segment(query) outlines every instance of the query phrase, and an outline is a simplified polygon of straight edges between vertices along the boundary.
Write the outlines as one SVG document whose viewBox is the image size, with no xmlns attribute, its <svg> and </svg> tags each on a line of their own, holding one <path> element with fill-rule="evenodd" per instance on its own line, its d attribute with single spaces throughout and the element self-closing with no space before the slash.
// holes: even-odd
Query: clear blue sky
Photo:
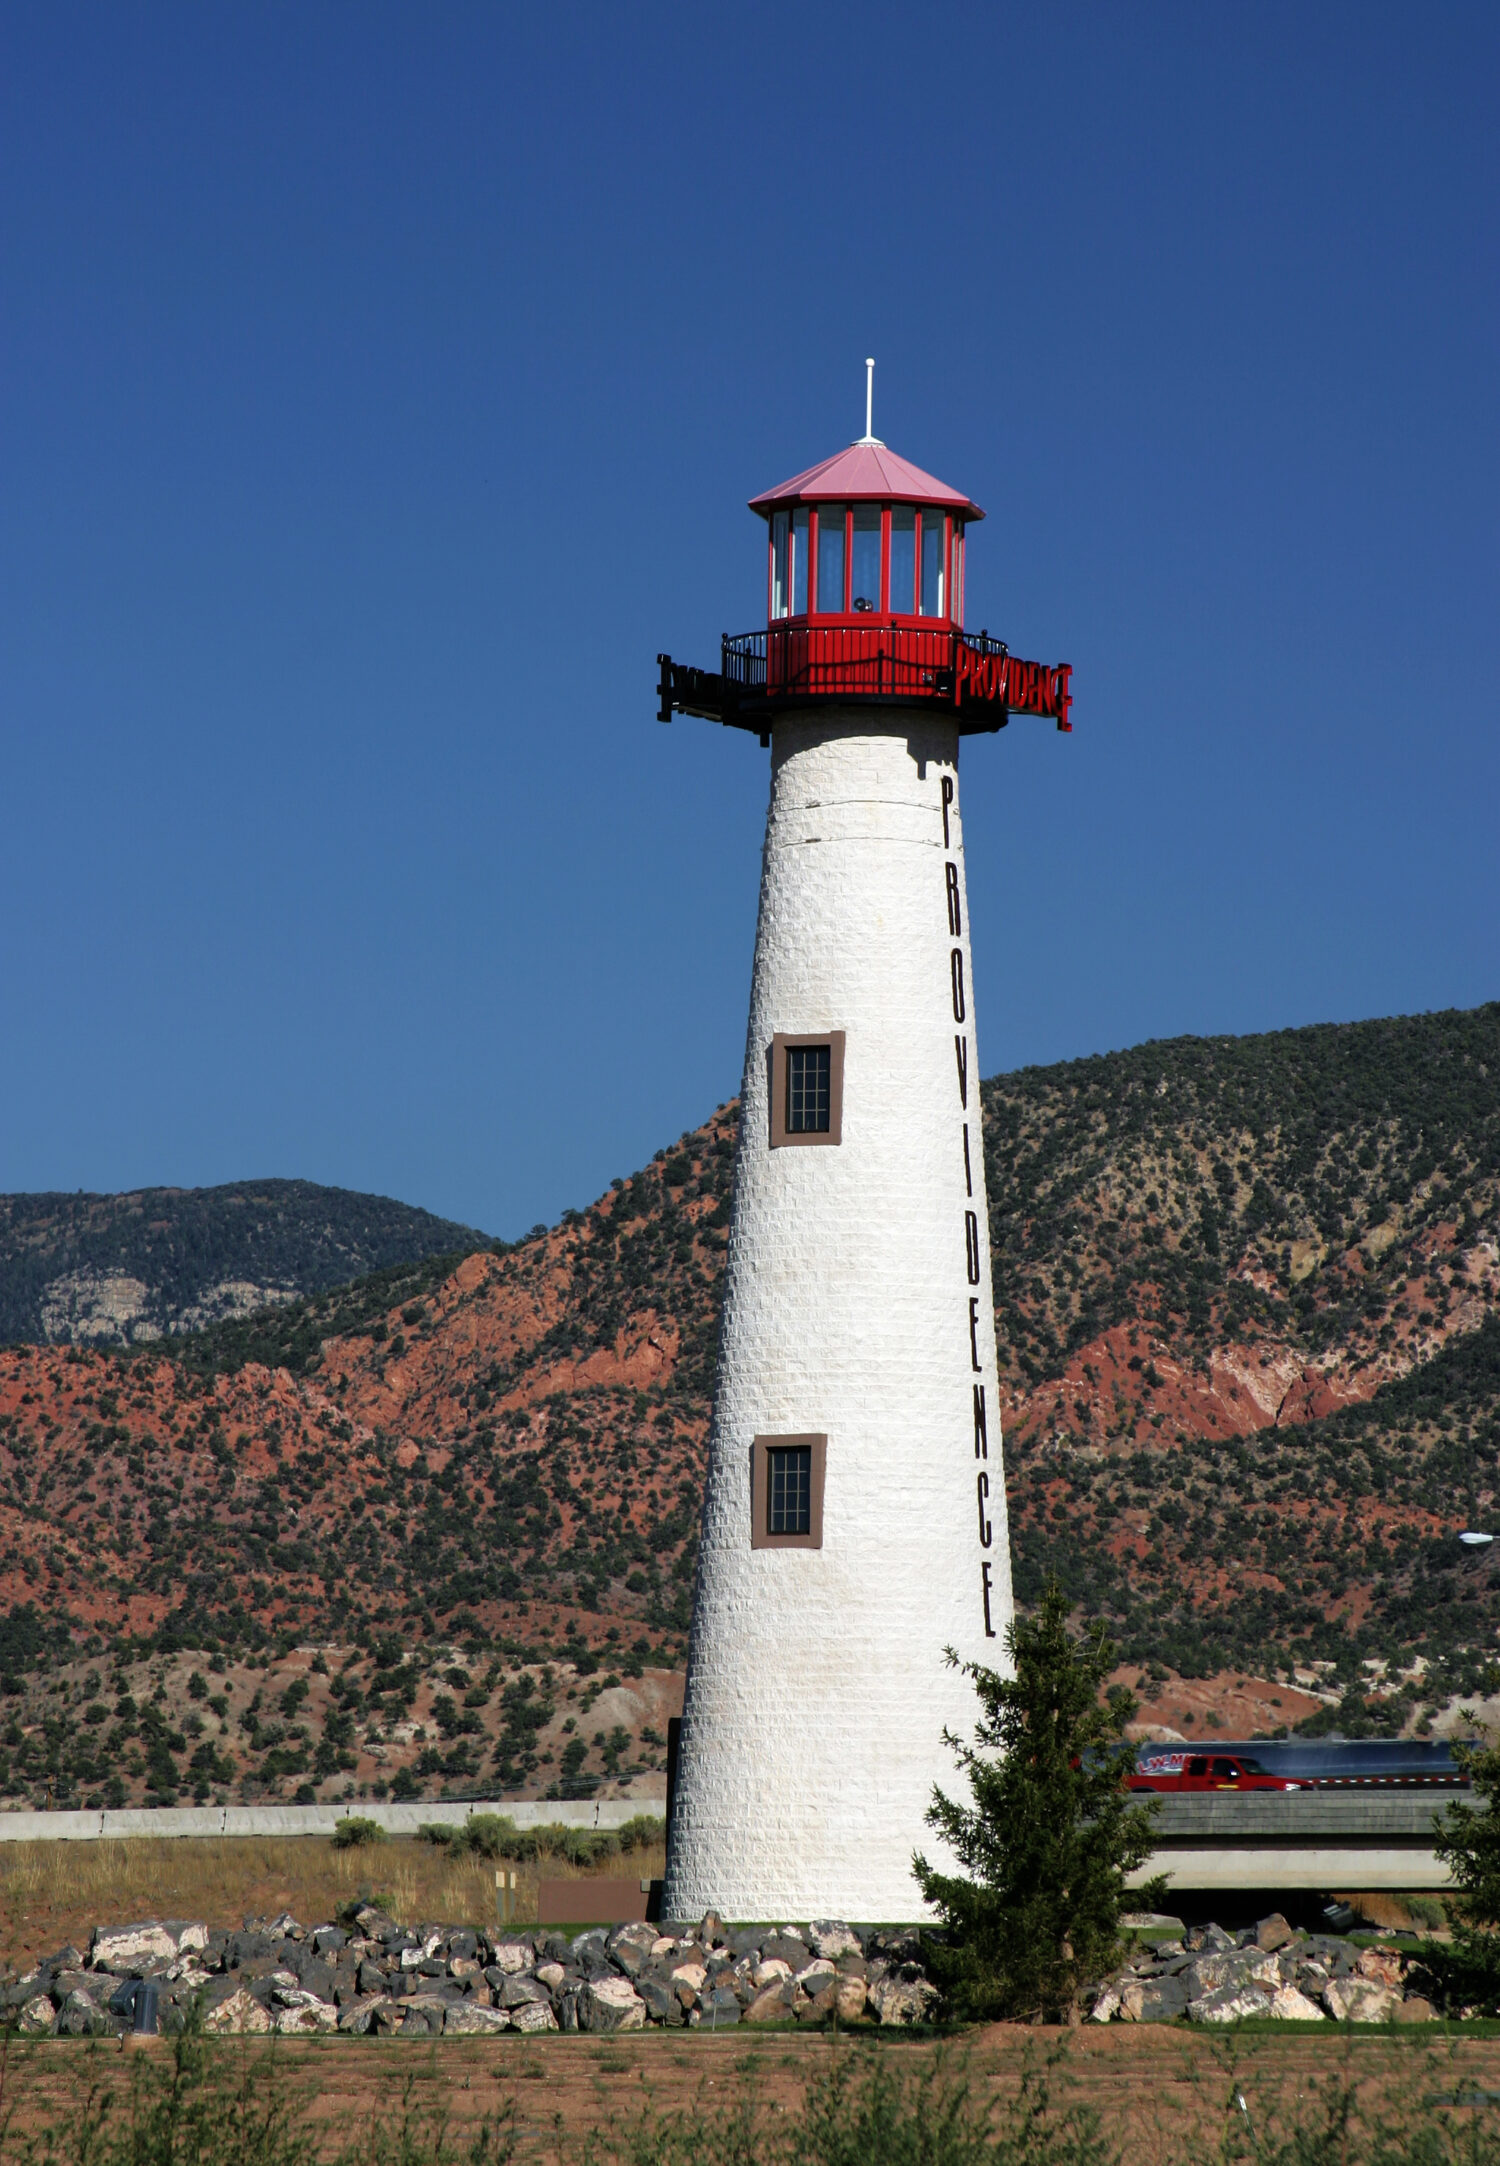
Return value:
<svg viewBox="0 0 1500 2166">
<path fill-rule="evenodd" d="M 968 617 L 1029 655 L 1074 663 L 1075 735 L 1024 722 L 964 752 L 984 1072 L 1186 1032 L 1232 1032 L 1478 1002 L 1500 994 L 1497 509 L 1499 10 L 1485 5 L 641 5 L 15 4 L 0 17 L 0 1189 L 107 1189 L 282 1173 L 388 1193 L 507 1235 L 589 1199 L 739 1088 L 767 768 L 753 738 L 653 716 L 657 649 L 712 665 L 720 632 L 764 621 L 763 530 L 744 500 L 860 433 L 865 354 L 878 356 L 876 432 L 988 508 L 970 548 Z"/>
</svg>

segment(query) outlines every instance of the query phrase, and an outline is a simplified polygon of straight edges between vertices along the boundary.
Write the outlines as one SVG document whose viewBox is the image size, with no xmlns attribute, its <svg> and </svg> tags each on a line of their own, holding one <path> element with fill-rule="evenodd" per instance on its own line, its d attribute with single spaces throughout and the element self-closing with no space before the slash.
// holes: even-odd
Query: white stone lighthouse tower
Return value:
<svg viewBox="0 0 1500 2166">
<path fill-rule="evenodd" d="M 673 1790 L 663 1915 L 904 1920 L 921 1914 L 912 1850 L 937 1851 L 924 1819 L 934 1783 L 953 1775 L 941 1732 L 972 1727 L 973 1689 L 944 1661 L 945 1649 L 998 1665 L 1012 1609 L 958 762 L 960 736 L 1003 727 L 1013 707 L 1067 722 L 1068 672 L 1015 663 L 1000 643 L 961 632 L 965 530 L 984 515 L 968 498 L 894 455 L 870 435 L 751 504 L 769 523 L 769 627 L 725 642 L 718 674 L 662 660 L 662 706 L 755 730 L 771 752 L 771 775 L 720 1352 L 686 1691 Z"/>
</svg>

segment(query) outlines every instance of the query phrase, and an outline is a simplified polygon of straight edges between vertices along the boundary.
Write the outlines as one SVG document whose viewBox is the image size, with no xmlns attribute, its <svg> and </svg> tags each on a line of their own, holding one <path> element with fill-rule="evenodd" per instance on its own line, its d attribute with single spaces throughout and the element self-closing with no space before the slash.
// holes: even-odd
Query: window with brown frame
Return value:
<svg viewBox="0 0 1500 2166">
<path fill-rule="evenodd" d="M 827 1438 L 823 1435 L 757 1436 L 751 1450 L 752 1548 L 821 1548 L 822 1542 L 824 1482 Z"/>
<path fill-rule="evenodd" d="M 838 1145 L 841 1135 L 845 1032 L 834 1031 L 799 1035 L 778 1034 L 773 1037 L 769 1054 L 770 1082 L 770 1147 L 792 1145 Z"/>
</svg>

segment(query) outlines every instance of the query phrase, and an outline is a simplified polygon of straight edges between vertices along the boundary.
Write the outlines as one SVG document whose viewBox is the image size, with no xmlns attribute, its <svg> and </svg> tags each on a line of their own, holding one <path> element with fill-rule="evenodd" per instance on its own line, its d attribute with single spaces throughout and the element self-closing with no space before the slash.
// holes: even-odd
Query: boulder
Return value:
<svg viewBox="0 0 1500 2166">
<path fill-rule="evenodd" d="M 778 1961 L 785 1963 L 792 1976 L 806 1966 L 812 1953 L 802 1936 L 787 1929 L 781 1929 L 763 1939 L 760 1952 L 763 1962 Z"/>
<path fill-rule="evenodd" d="M 515 1974 L 531 1969 L 536 1954 L 530 1937 L 508 1937 L 495 1941 L 492 1952 L 492 1966 L 507 1974 Z"/>
<path fill-rule="evenodd" d="M 365 2035 L 371 2031 L 378 2009 L 389 2008 L 394 2013 L 394 2003 L 384 1996 L 366 1996 L 349 2002 L 339 2010 L 337 2025 L 339 2032 L 351 2035 Z"/>
<path fill-rule="evenodd" d="M 273 2021 L 268 2010 L 244 1988 L 238 1988 L 208 2013 L 204 2020 L 204 2030 L 212 2034 L 233 2035 L 270 2032 Z"/>
<path fill-rule="evenodd" d="M 1323 1990 L 1324 2003 L 1332 2015 L 1339 2021 L 1384 2022 L 1399 2003 L 1399 1995 L 1389 1986 L 1379 1981 L 1356 1976 L 1330 1980 Z"/>
<path fill-rule="evenodd" d="M 1255 1945 L 1264 1952 L 1276 1952 L 1292 1943 L 1298 1936 L 1282 1914 L 1274 1913 L 1259 1921 L 1255 1930 Z"/>
<path fill-rule="evenodd" d="M 863 1955 L 862 1943 L 848 1925 L 841 1921 L 817 1921 L 810 1926 L 810 1941 L 815 1954 L 820 1957 L 833 1959 L 846 1954 Z"/>
<path fill-rule="evenodd" d="M 1185 1978 L 1179 1974 L 1159 1978 L 1133 1979 L 1123 1982 L 1119 1991 L 1119 2012 L 1124 2020 L 1150 2023 L 1176 2020 L 1186 2014 L 1190 1998 Z"/>
<path fill-rule="evenodd" d="M 864 2015 L 868 1997 L 867 1985 L 864 1977 L 841 1975 L 834 1991 L 834 2013 L 838 2021 L 846 2023 L 858 2020 Z"/>
<path fill-rule="evenodd" d="M 553 1994 L 562 1986 L 567 1974 L 561 1962 L 549 1960 L 538 1964 L 534 1974 Z"/>
<path fill-rule="evenodd" d="M 1123 1987 L 1116 1981 L 1108 1981 L 1100 1988 L 1090 2014 L 1090 2021 L 1105 2023 L 1111 2020 L 1121 2008 Z"/>
<path fill-rule="evenodd" d="M 90 1995 L 76 1988 L 67 1994 L 58 2013 L 57 2030 L 63 2036 L 90 2036 L 101 2035 L 111 2028 L 107 2014 Z"/>
<path fill-rule="evenodd" d="M 804 1967 L 801 1971 L 795 1974 L 797 1984 L 805 1992 L 811 1992 L 818 1988 L 819 1980 L 832 1979 L 835 1975 L 835 1968 L 833 1962 L 826 1958 L 818 1958 Z"/>
<path fill-rule="evenodd" d="M 89 1956 L 92 1968 L 125 1974 L 144 1962 L 169 1962 L 180 1953 L 176 1934 L 166 1925 L 156 1921 L 149 1921 L 138 1925 L 113 1928 L 96 1928 L 91 1938 Z M 206 1928 L 204 1934 L 202 1945 L 206 1946 Z"/>
<path fill-rule="evenodd" d="M 589 1981 L 583 1988 L 578 1999 L 578 2015 L 581 2029 L 591 2032 L 612 2032 L 643 2028 L 646 2021 L 646 2006 L 627 1978 L 613 1976 Z"/>
<path fill-rule="evenodd" d="M 360 1962 L 356 1976 L 357 1992 L 363 1996 L 385 1996 L 389 1994 L 390 1982 L 389 1974 L 367 1959 Z"/>
<path fill-rule="evenodd" d="M 1398 2023 L 1424 2023 L 1438 2020 L 1438 2012 L 1431 2002 L 1420 1996 L 1413 1995 L 1397 2003 L 1391 2011 L 1392 2019 Z"/>
<path fill-rule="evenodd" d="M 1264 1953 L 1253 1947 L 1243 1949 L 1232 1948 L 1198 1955 L 1183 1973 L 1191 2000 L 1197 2000 L 1227 1986 L 1263 1985 L 1273 1992 L 1282 1981 L 1279 1962 L 1274 1954 Z"/>
<path fill-rule="evenodd" d="M 644 2003 L 649 2021 L 680 2026 L 684 2019 L 682 2007 L 670 1985 L 655 1976 L 637 1979 L 635 1990 Z"/>
<path fill-rule="evenodd" d="M 1323 2010 L 1293 1985 L 1283 1983 L 1272 1996 L 1268 2014 L 1279 2020 L 1314 2021 L 1327 2020 Z"/>
<path fill-rule="evenodd" d="M 507 1978 L 496 1999 L 497 2005 L 503 2009 L 513 2009 L 531 2002 L 543 2001 L 550 2005 L 552 1997 L 547 1986 L 534 1976 L 520 1975 Z"/>
<path fill-rule="evenodd" d="M 1405 1967 L 1402 1957 L 1395 1950 L 1376 1948 L 1363 1948 L 1358 1954 L 1354 1966 L 1357 1976 L 1394 1988 L 1400 1986 Z"/>
<path fill-rule="evenodd" d="M 1194 2022 L 1226 2024 L 1254 2016 L 1267 2015 L 1271 2005 L 1271 1994 L 1254 1982 L 1236 1981 L 1220 1985 L 1190 2002 L 1188 2013 Z"/>
<path fill-rule="evenodd" d="M 726 1987 L 717 1987 L 700 1996 L 699 2003 L 689 2014 L 689 2023 L 698 2027 L 721 2028 L 737 2023 L 741 2020 L 742 2010 L 737 1996 Z"/>
<path fill-rule="evenodd" d="M 316 1929 L 312 1937 L 314 1946 L 318 1953 L 325 1957 L 332 1957 L 347 1947 L 349 1937 L 345 1929 L 335 1926 L 326 1926 Z"/>
<path fill-rule="evenodd" d="M 444 2024 L 444 2035 L 477 2035 L 494 2033 L 511 2027 L 511 2017 L 502 2010 L 482 2007 L 469 2000 L 460 2005 L 449 2007 Z"/>
<path fill-rule="evenodd" d="M 876 1981 L 868 1990 L 868 2004 L 882 2026 L 902 2026 L 923 2021 L 938 1997 L 936 1988 L 920 1976 L 909 1978 L 893 1973 Z M 912 1965 L 904 1965 L 903 1971 L 913 1969 Z"/>
<path fill-rule="evenodd" d="M 450 2004 L 443 1997 L 419 1993 L 403 1999 L 399 2004 L 402 2012 L 401 2035 L 441 2035 Z"/>
<path fill-rule="evenodd" d="M 743 2011 L 743 2019 L 748 2023 L 760 2024 L 789 2020 L 793 2012 L 795 1989 L 783 1983 L 774 1983 L 759 1991 Z"/>
<path fill-rule="evenodd" d="M 29 2036 L 51 2035 L 56 2027 L 56 2012 L 49 1994 L 37 1994 L 25 2002 L 21 2010 L 18 2027 L 22 2035 Z"/>
<path fill-rule="evenodd" d="M 279 2033 L 318 2033 L 335 2031 L 338 2027 L 338 2011 L 333 2003 L 305 1991 L 283 1997 L 273 2019 L 273 2028 Z"/>
<path fill-rule="evenodd" d="M 509 2012 L 509 2021 L 512 2029 L 525 2034 L 532 2034 L 548 2031 L 556 2031 L 560 2026 L 551 2006 L 544 2002 L 531 2002 Z"/>
</svg>

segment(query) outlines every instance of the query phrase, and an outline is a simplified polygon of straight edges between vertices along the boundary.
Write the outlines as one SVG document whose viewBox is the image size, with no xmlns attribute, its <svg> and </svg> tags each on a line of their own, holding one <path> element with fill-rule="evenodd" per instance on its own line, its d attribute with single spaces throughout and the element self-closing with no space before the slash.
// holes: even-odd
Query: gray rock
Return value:
<svg viewBox="0 0 1500 2166">
<path fill-rule="evenodd" d="M 59 2010 L 57 2028 L 60 2034 L 68 2036 L 89 2036 L 102 2035 L 112 2027 L 106 2013 L 89 1994 L 75 1989 L 67 1994 Z"/>
<path fill-rule="evenodd" d="M 500 2007 L 510 2009 L 536 2002 L 552 2005 L 552 1996 L 547 1986 L 534 1976 L 522 1975 L 506 1978 L 496 1998 Z"/>
<path fill-rule="evenodd" d="M 395 2005 L 388 1997 L 371 1995 L 353 2000 L 339 2010 L 337 2027 L 340 2032 L 350 2035 L 364 2035 L 371 2031 L 377 2011 L 383 2008 L 390 2008 L 393 2021 L 395 2016 Z"/>
<path fill-rule="evenodd" d="M 336 1955 L 348 1945 L 348 1933 L 338 1926 L 323 1926 L 315 1930 L 312 1937 L 313 1945 L 319 1955 L 327 1959 Z"/>
<path fill-rule="evenodd" d="M 635 1990 L 645 2006 L 650 2021 L 676 2026 L 685 2022 L 683 2008 L 670 1984 L 655 1977 L 637 1979 Z"/>
<path fill-rule="evenodd" d="M 646 2006 L 628 1979 L 616 1975 L 589 1981 L 579 1996 L 578 2011 L 580 2026 L 588 2032 L 612 2032 L 643 2028 L 646 2020 Z"/>
<path fill-rule="evenodd" d="M 740 2022 L 742 2011 L 738 1998 L 729 1987 L 718 1987 L 700 1994 L 698 2005 L 689 2014 L 689 2024 L 712 2029 L 722 2028 Z"/>
<path fill-rule="evenodd" d="M 483 2007 L 467 2001 L 461 2005 L 449 2007 L 444 2024 L 444 2035 L 477 2035 L 497 2032 L 511 2028 L 511 2017 L 502 2010 Z M 546 2012 L 550 2020 L 550 2006 Z"/>
<path fill-rule="evenodd" d="M 550 2005 L 538 2002 L 528 2004 L 510 2012 L 509 2019 L 512 2028 L 524 2034 L 534 2034 L 546 2031 L 556 2031 L 559 2027 L 558 2019 Z M 576 2004 L 570 2001 L 568 2006 L 575 2009 L 573 2028 L 577 2029 L 576 2014 Z"/>
<path fill-rule="evenodd" d="M 1130 1980 L 1119 1988 L 1119 2012 L 1125 2020 L 1148 2023 L 1172 2021 L 1185 2016 L 1189 2005 L 1189 1993 L 1185 1977 L 1181 1973 L 1147 1980 Z"/>
<path fill-rule="evenodd" d="M 812 1952 L 807 1943 L 800 1936 L 789 1933 L 770 1934 L 763 1940 L 760 1951 L 762 1961 L 778 1960 L 786 1963 L 793 1976 L 807 1965 Z"/>
</svg>

